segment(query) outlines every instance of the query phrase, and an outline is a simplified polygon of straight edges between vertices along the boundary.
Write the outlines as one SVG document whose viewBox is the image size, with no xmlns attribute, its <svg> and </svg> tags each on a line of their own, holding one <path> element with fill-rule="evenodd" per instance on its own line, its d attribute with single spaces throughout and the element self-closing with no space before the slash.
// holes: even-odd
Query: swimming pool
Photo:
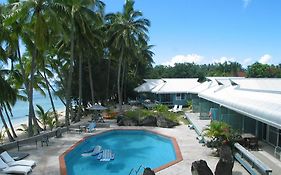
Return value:
<svg viewBox="0 0 281 175">
<path fill-rule="evenodd" d="M 182 159 L 178 146 L 175 139 L 149 131 L 143 130 L 113 130 L 105 132 L 92 136 L 88 137 L 74 145 L 71 149 L 67 151 L 60 157 L 61 169 L 62 174 L 75 175 L 84 175 L 88 174 L 97 175 L 128 175 L 133 168 L 138 169 L 140 165 L 154 169 L 157 171 L 178 162 Z M 103 162 L 99 161 L 96 156 L 92 156 L 84 157 L 80 155 L 89 148 L 96 145 L 100 145 L 104 149 L 111 149 L 115 156 L 114 160 Z M 63 171 L 64 167 L 66 172 Z"/>
</svg>

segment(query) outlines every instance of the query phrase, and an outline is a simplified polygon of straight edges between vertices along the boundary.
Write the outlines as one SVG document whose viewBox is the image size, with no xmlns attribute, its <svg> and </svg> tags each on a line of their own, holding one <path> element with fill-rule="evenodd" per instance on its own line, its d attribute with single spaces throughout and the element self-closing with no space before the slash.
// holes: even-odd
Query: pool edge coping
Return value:
<svg viewBox="0 0 281 175">
<path fill-rule="evenodd" d="M 154 131 L 149 129 L 135 128 L 114 128 L 116 129 L 111 129 L 104 131 L 99 132 L 97 133 L 93 133 L 93 134 L 88 136 L 84 136 L 83 138 L 76 142 L 59 156 L 60 174 L 63 175 L 67 175 L 65 159 L 63 158 L 78 145 L 86 139 L 90 137 L 91 137 L 108 132 L 116 130 L 140 130 L 154 133 L 170 139 L 171 139 L 174 149 L 176 157 L 176 160 L 172 161 L 152 170 L 156 173 L 160 171 L 178 163 L 182 161 L 183 159 L 180 149 L 180 148 L 175 137 L 169 136 L 159 132 L 160 131 Z"/>
</svg>

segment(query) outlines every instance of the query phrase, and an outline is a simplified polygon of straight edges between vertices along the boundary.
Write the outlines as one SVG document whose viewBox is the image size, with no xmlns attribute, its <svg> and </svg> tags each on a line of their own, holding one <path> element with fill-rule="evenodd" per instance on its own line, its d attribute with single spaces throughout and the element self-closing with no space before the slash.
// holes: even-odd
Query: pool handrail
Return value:
<svg viewBox="0 0 281 175">
<path fill-rule="evenodd" d="M 136 171 L 135 168 L 132 168 L 129 174 L 130 175 L 131 175 L 132 171 L 133 172 L 137 173 L 134 175 L 138 175 L 139 172 L 141 168 L 145 169 L 146 168 L 142 165 L 140 165 Z"/>
</svg>

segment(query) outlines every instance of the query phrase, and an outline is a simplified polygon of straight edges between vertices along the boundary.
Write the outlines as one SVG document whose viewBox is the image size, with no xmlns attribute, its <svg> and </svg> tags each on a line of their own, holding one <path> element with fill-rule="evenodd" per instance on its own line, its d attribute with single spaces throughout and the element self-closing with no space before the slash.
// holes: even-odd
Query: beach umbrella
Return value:
<svg viewBox="0 0 281 175">
<path fill-rule="evenodd" d="M 95 104 L 87 108 L 89 110 L 94 110 L 98 111 L 105 110 L 108 108 L 98 104 Z"/>
</svg>

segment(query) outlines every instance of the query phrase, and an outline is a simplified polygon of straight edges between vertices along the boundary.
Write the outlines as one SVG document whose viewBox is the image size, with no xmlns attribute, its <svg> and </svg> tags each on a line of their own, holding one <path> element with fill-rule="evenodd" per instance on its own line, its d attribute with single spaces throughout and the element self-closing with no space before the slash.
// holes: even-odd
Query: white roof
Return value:
<svg viewBox="0 0 281 175">
<path fill-rule="evenodd" d="M 199 92 L 199 97 L 203 98 L 221 105 L 226 107 L 237 112 L 255 119 L 275 127 L 281 129 L 281 83 L 281 79 L 242 79 L 237 80 L 231 80 L 233 85 L 221 85 L 218 87 L 213 87 L 200 93 Z"/>
<path fill-rule="evenodd" d="M 199 85 L 198 78 L 163 78 L 163 83 L 158 84 L 155 88 L 153 88 L 151 92 L 154 93 L 160 94 L 175 93 L 187 93 L 188 89 L 194 88 L 195 87 Z"/>
<path fill-rule="evenodd" d="M 218 86 L 218 88 L 220 84 L 226 86 L 232 85 L 231 84 L 230 78 L 231 80 L 235 80 L 246 79 L 243 77 L 206 77 L 207 79 L 208 80 L 204 82 L 193 88 L 188 90 L 188 93 L 197 94 L 211 88 L 215 86 Z"/>
<path fill-rule="evenodd" d="M 163 80 L 159 79 L 144 79 L 145 83 L 144 83 L 141 85 L 135 88 L 134 91 L 139 92 L 151 92 L 151 90 L 157 86 L 159 84 L 163 83 Z"/>
<path fill-rule="evenodd" d="M 233 82 L 237 83 L 241 89 L 255 90 L 260 91 L 258 90 L 264 91 L 281 92 L 281 79 L 279 78 L 246 78 L 248 79 L 233 80 Z"/>
</svg>

